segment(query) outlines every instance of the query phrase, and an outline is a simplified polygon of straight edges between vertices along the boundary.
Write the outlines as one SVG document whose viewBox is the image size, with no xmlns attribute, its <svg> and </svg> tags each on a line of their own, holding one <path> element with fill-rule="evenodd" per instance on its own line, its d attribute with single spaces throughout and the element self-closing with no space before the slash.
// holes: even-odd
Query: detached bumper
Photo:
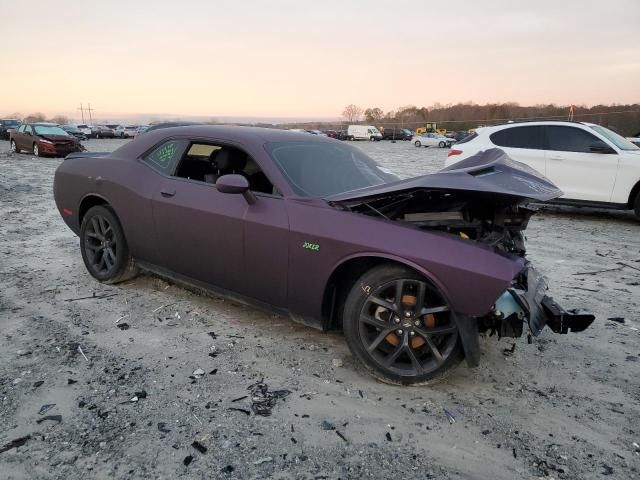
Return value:
<svg viewBox="0 0 640 480">
<path fill-rule="evenodd" d="M 567 311 L 546 294 L 548 287 L 546 279 L 530 265 L 521 275 L 519 285 L 508 289 L 503 294 L 496 302 L 490 315 L 499 322 L 499 331 L 501 336 L 516 337 L 521 335 L 523 323 L 527 321 L 532 334 L 537 337 L 547 324 L 553 332 L 563 334 L 583 331 L 591 325 L 595 319 L 594 315 L 576 311 Z"/>
</svg>

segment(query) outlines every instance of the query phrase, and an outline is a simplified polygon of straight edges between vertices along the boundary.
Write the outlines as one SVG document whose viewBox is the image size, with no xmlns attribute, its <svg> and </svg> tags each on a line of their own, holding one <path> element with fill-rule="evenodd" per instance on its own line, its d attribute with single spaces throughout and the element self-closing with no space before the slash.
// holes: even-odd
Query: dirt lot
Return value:
<svg viewBox="0 0 640 480">
<path fill-rule="evenodd" d="M 585 333 L 559 336 L 546 331 L 529 346 L 526 339 L 483 339 L 482 367 L 472 370 L 463 365 L 445 382 L 433 387 L 400 388 L 377 383 L 356 365 L 340 334 L 325 334 L 254 309 L 195 294 L 148 275 L 114 287 L 97 284 L 84 269 L 76 238 L 59 217 L 52 198 L 52 176 L 60 160 L 8 154 L 8 142 L 0 142 L 0 477 L 7 478 L 412 478 L 611 478 L 640 478 L 640 224 L 628 214 L 550 208 L 533 219 L 528 233 L 530 257 L 548 276 L 555 296 L 565 307 L 581 307 L 597 313 L 596 323 Z M 371 155 L 405 177 L 441 168 L 447 151 L 416 149 L 407 143 L 360 144 Z M 270 417 L 254 414 L 251 396 L 265 393 L 258 381 L 268 385 L 268 391 L 288 390 L 275 401 Z M 122 141 L 86 141 L 90 150 L 112 150 Z M 11 441 L 25 437 L 23 445 L 2 451 Z"/>
</svg>

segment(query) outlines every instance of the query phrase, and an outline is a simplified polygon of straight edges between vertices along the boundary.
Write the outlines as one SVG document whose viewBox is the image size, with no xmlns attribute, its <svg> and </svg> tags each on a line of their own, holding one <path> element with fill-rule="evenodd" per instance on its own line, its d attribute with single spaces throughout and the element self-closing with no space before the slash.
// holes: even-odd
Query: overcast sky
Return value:
<svg viewBox="0 0 640 480">
<path fill-rule="evenodd" d="M 163 113 L 203 115 L 338 117 L 347 103 L 390 110 L 405 105 L 429 106 L 434 103 L 514 101 L 524 105 L 541 103 L 580 104 L 640 102 L 640 0 L 467 0 L 429 2 L 393 0 L 332 0 L 136 1 L 0 0 L 2 55 L 0 62 L 0 115 L 17 112 L 73 113 L 80 102 L 90 102 L 99 114 L 140 113 Z"/>
</svg>

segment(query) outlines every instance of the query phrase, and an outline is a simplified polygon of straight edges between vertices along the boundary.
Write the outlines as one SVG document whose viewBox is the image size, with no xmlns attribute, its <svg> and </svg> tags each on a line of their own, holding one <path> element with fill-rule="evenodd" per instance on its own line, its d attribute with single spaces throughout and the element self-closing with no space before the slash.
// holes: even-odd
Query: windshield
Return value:
<svg viewBox="0 0 640 480">
<path fill-rule="evenodd" d="M 55 126 L 37 126 L 37 124 L 34 128 L 37 135 L 55 135 L 68 136 L 66 132 L 62 128 Z"/>
<path fill-rule="evenodd" d="M 20 122 L 17 120 L 2 120 L 0 123 L 6 126 L 15 126 L 20 125 Z"/>
<path fill-rule="evenodd" d="M 387 171 L 357 148 L 351 146 L 326 142 L 312 142 L 298 141 L 296 142 L 273 142 L 266 145 L 267 151 L 288 180 L 294 190 L 298 195 L 315 197 L 325 197 L 349 191 L 399 180 L 396 176 Z"/>
<path fill-rule="evenodd" d="M 70 132 L 79 133 L 80 131 L 79 129 L 73 126 L 63 126 L 62 129 L 68 132 Z"/>
<path fill-rule="evenodd" d="M 591 128 L 606 138 L 620 149 L 623 150 L 640 150 L 640 148 L 629 141 L 623 137 L 612 131 L 604 127 L 597 125 L 592 125 Z"/>
</svg>

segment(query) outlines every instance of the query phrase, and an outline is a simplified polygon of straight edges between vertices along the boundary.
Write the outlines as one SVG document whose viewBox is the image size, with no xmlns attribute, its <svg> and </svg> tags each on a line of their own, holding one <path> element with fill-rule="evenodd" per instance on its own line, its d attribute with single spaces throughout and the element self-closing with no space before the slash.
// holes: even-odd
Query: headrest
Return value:
<svg viewBox="0 0 640 480">
<path fill-rule="evenodd" d="M 215 158 L 215 162 L 219 170 L 226 171 L 231 171 L 238 172 L 243 170 L 246 164 L 247 160 L 246 154 L 240 150 L 231 148 L 231 149 L 224 148 L 219 150 Z"/>
</svg>

